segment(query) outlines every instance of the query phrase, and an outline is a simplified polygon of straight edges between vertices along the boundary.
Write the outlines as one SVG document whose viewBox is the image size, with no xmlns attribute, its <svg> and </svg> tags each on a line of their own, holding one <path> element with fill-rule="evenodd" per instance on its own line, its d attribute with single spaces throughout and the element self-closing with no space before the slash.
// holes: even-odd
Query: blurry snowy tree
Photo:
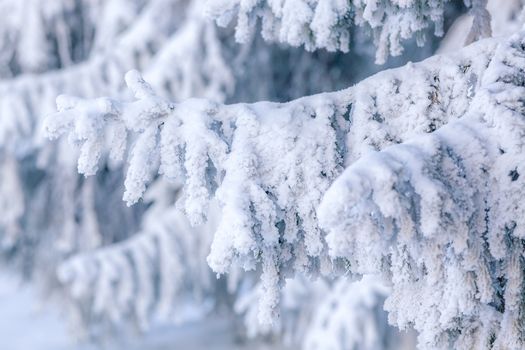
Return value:
<svg viewBox="0 0 525 350">
<path fill-rule="evenodd" d="M 523 255 L 524 207 L 520 204 L 525 167 L 520 157 L 523 134 L 524 34 L 507 38 L 521 28 L 522 1 L 508 0 L 505 6 L 494 6 L 497 1 L 390 0 L 329 1 L 325 0 L 242 1 L 238 0 L 59 0 L 53 2 L 0 0 L 0 11 L 13 14 L 0 27 L 0 229 L 4 259 L 27 276 L 65 298 L 77 325 L 90 337 L 100 337 L 131 325 L 146 331 L 151 323 L 196 320 L 215 312 L 228 312 L 234 322 L 245 322 L 243 333 L 310 349 L 398 349 L 412 337 L 388 327 L 384 301 L 390 323 L 402 329 L 416 329 L 420 348 L 523 348 Z M 465 12 L 468 19 L 466 31 L 461 17 L 445 36 L 443 52 L 494 34 L 503 38 L 482 40 L 452 55 L 438 56 L 363 79 L 377 71 L 431 55 L 455 18 Z M 41 129 L 51 136 L 70 135 L 51 144 L 42 139 Z M 288 103 L 252 102 L 263 100 L 294 100 Z M 339 92 L 323 93 L 360 82 Z"/>
</svg>

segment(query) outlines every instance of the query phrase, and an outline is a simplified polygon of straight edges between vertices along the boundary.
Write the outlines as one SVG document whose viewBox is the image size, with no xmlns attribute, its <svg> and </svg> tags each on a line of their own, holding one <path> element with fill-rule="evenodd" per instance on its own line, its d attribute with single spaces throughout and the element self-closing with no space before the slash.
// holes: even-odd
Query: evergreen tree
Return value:
<svg viewBox="0 0 525 350">
<path fill-rule="evenodd" d="M 62 0 L 49 7 L 38 1 L 17 2 L 2 0 L 0 5 L 18 14 L 0 28 L 3 67 L 0 84 L 0 230 L 5 260 L 65 299 L 75 320 L 87 337 L 102 337 L 135 325 L 144 332 L 152 323 L 180 321 L 225 311 L 244 324 L 243 337 L 264 336 L 307 349 L 394 349 L 411 340 L 412 333 L 400 333 L 388 325 L 383 302 L 391 325 L 417 331 L 419 348 L 486 348 L 513 349 L 523 347 L 523 233 L 524 229 L 522 140 L 524 136 L 523 85 L 525 34 L 521 31 L 521 0 L 495 12 L 485 0 L 457 3 L 440 0 L 257 0 L 176 0 L 96 1 Z M 463 13 L 471 19 L 462 50 L 365 77 L 381 70 L 431 55 L 455 17 Z M 186 307 L 192 308 L 194 316 L 183 316 Z M 41 130 L 57 142 L 44 141 Z M 453 26 L 446 40 L 457 37 Z"/>
</svg>

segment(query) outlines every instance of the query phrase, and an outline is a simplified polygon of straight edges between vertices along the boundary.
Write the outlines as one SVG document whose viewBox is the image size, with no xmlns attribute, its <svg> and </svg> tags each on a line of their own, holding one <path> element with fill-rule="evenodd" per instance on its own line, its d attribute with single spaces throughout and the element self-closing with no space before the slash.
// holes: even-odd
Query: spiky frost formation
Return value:
<svg viewBox="0 0 525 350">
<path fill-rule="evenodd" d="M 364 156 L 351 165 L 327 192 L 319 210 L 320 222 L 329 232 L 327 239 L 331 257 L 346 257 L 355 272 L 382 272 L 392 284 L 392 295 L 385 301 L 391 322 L 403 329 L 412 325 L 420 332 L 419 341 L 422 348 L 442 348 L 471 349 L 475 348 L 516 349 L 525 347 L 523 324 L 525 318 L 524 247 L 525 227 L 523 142 L 525 133 L 525 111 L 523 107 L 525 54 L 525 34 L 521 33 L 499 44 L 485 72 L 478 78 L 481 84 L 466 114 L 460 119 L 444 126 L 436 131 Z"/>
<path fill-rule="evenodd" d="M 381 64 L 385 62 L 389 55 L 398 56 L 403 52 L 402 41 L 415 37 L 421 47 L 425 41 L 425 30 L 433 26 L 435 35 L 442 37 L 445 7 L 449 0 L 359 0 L 355 1 L 337 0 L 208 0 L 208 13 L 221 25 L 226 25 L 236 18 L 236 39 L 240 42 L 246 41 L 253 31 L 257 30 L 260 21 L 261 34 L 266 40 L 282 42 L 295 46 L 304 45 L 306 50 L 326 49 L 330 51 L 348 51 L 356 27 L 363 27 L 372 34 L 376 48 L 376 62 Z M 474 20 L 469 37 L 469 43 L 481 38 L 490 36 L 490 16 L 486 9 L 486 0 L 465 0 L 465 4 L 470 7 Z"/>
<path fill-rule="evenodd" d="M 365 154 L 411 138 L 415 135 L 432 132 L 443 125 L 462 116 L 468 109 L 480 83 L 479 79 L 493 55 L 497 42 L 490 40 L 476 44 L 456 56 L 438 56 L 419 64 L 381 73 L 347 90 L 303 98 L 285 104 L 267 103 L 224 105 L 203 99 L 192 99 L 178 103 L 171 103 L 158 96 L 136 71 L 126 74 L 126 81 L 138 101 L 125 103 L 105 98 L 93 101 L 64 97 L 58 98 L 59 112 L 46 120 L 47 134 L 54 138 L 69 131 L 72 139 L 81 145 L 80 170 L 87 174 L 94 171 L 103 152 L 91 152 L 92 147 L 104 149 L 102 143 L 115 128 L 128 130 L 121 137 L 132 134 L 136 141 L 129 151 L 124 150 L 128 163 L 125 198 L 129 205 L 138 201 L 155 173 L 159 172 L 169 179 L 183 179 L 184 187 L 180 205 L 192 223 L 197 224 L 204 221 L 210 199 L 215 196 L 221 205 L 222 214 L 216 231 L 208 261 L 214 271 L 225 274 L 233 264 L 248 270 L 260 266 L 262 273 L 262 287 L 266 292 L 261 308 L 261 321 L 271 322 L 278 303 L 278 287 L 285 277 L 299 271 L 311 274 L 337 274 L 347 262 L 329 257 L 323 233 L 317 223 L 317 208 L 324 194 L 346 164 L 350 164 Z M 117 140 L 109 146 L 111 154 L 124 143 Z"/>
</svg>

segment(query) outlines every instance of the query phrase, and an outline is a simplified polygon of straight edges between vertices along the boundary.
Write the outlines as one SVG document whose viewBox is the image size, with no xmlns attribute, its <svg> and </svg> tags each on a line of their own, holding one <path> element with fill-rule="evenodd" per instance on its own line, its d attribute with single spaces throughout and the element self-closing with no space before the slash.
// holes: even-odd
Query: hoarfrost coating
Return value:
<svg viewBox="0 0 525 350">
<path fill-rule="evenodd" d="M 520 148 L 522 135 L 522 35 L 507 39 L 523 25 L 523 1 L 319 1 L 315 0 L 251 1 L 160 0 L 58 1 L 52 5 L 32 0 L 0 0 L 6 19 L 0 23 L 0 216 L 0 261 L 61 303 L 73 325 L 74 335 L 97 343 L 123 340 L 131 330 L 153 337 L 158 327 L 191 327 L 219 314 L 229 336 L 248 344 L 311 349 L 387 349 L 412 348 L 417 330 L 420 348 L 523 348 L 522 323 L 521 191 L 523 176 Z M 453 52 L 412 64 L 434 54 L 438 52 Z M 57 141 L 49 142 L 42 137 L 43 129 Z"/>
<path fill-rule="evenodd" d="M 221 25 L 227 25 L 233 18 L 237 18 L 235 37 L 240 42 L 245 42 L 250 36 L 250 32 L 256 30 L 260 18 L 261 35 L 267 40 L 281 42 L 296 46 L 304 45 L 306 50 L 325 49 L 332 51 L 340 50 L 344 52 L 349 51 L 355 25 L 360 26 L 371 32 L 377 47 L 376 63 L 384 64 L 389 55 L 398 56 L 403 52 L 402 41 L 416 36 L 418 44 L 422 46 L 425 41 L 425 29 L 434 26 L 434 35 L 440 36 L 444 35 L 444 13 L 447 0 L 389 0 L 385 1 L 371 0 L 346 1 L 342 0 L 270 0 L 254 1 L 232 0 L 207 0 L 208 12 Z M 491 35 L 490 15 L 486 8 L 487 0 L 466 0 L 465 4 L 470 7 L 470 12 L 474 20 L 467 39 L 468 43 Z"/>
<path fill-rule="evenodd" d="M 379 74 L 345 91 L 312 96 L 283 104 L 266 103 L 223 105 L 204 100 L 189 100 L 173 104 L 158 98 L 135 70 L 127 74 L 126 82 L 138 100 L 128 103 L 60 99 L 60 112 L 47 119 L 47 133 L 57 137 L 68 126 L 75 138 L 84 139 L 83 148 L 103 139 L 103 127 L 85 137 L 78 134 L 88 109 L 98 110 L 95 119 L 123 123 L 128 131 L 140 133 L 129 155 L 125 199 L 134 202 L 141 196 L 149 178 L 135 175 L 134 168 L 150 173 L 159 171 L 171 179 L 183 173 L 185 194 L 182 199 L 185 212 L 192 223 L 201 224 L 209 198 L 216 197 L 222 209 L 208 261 L 214 271 L 225 274 L 234 263 L 248 270 L 261 263 L 263 292 L 259 317 L 262 322 L 271 322 L 278 302 L 278 288 L 290 271 L 336 275 L 338 266 L 357 274 L 382 272 L 393 285 L 393 294 L 386 300 L 391 320 L 402 328 L 412 323 L 420 333 L 420 346 L 443 347 L 451 341 L 460 349 L 501 339 L 520 345 L 519 324 L 522 314 L 519 307 L 502 309 L 497 305 L 520 305 L 515 296 L 521 295 L 520 244 L 511 243 L 523 228 L 520 195 L 522 113 L 519 107 L 522 88 L 520 70 L 523 65 L 523 33 L 508 40 L 484 40 L 451 57 L 435 57 L 421 63 Z M 318 216 L 329 233 L 325 240 L 317 221 Z M 497 283 L 507 283 L 505 295 L 498 295 Z M 459 323 L 470 332 L 454 334 Z M 99 160 L 87 158 L 90 169 Z M 349 168 L 331 185 L 346 164 Z M 415 309 L 413 299 L 425 302 Z M 316 211 L 325 192 L 327 197 Z M 495 326 L 501 318 L 501 328 Z"/>
</svg>

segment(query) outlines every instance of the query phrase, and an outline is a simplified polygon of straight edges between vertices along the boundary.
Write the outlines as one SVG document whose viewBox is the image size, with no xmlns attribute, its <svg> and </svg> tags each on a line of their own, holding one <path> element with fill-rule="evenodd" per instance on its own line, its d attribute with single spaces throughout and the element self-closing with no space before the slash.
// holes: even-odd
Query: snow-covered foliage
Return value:
<svg viewBox="0 0 525 350">
<path fill-rule="evenodd" d="M 404 60 L 424 57 L 437 47 L 434 34 L 441 35 L 461 10 L 471 19 L 459 41 L 472 42 L 491 34 L 507 36 L 521 26 L 520 17 L 501 13 L 520 13 L 524 3 L 517 0 L 499 10 L 492 0 L 452 2 L 438 0 L 378 1 L 284 0 L 280 1 L 192 0 L 83 1 L 63 0 L 52 2 L 0 0 L 0 8 L 13 15 L 0 24 L 0 218 L 1 258 L 20 263 L 24 273 L 56 290 L 88 337 L 98 338 L 131 325 L 143 332 L 154 323 L 193 320 L 224 310 L 241 337 L 256 337 L 311 349 L 395 349 L 411 345 L 412 333 L 402 334 L 387 326 L 387 314 L 381 310 L 385 299 L 390 323 L 402 329 L 416 329 L 421 348 L 523 348 L 522 253 L 523 210 L 520 199 L 524 167 L 520 158 L 523 133 L 523 36 L 481 40 L 460 51 L 380 73 L 342 91 L 321 93 L 350 85 L 381 69 L 370 62 L 374 44 L 378 63 L 404 52 Z M 286 103 L 250 101 L 287 100 L 312 94 Z M 433 40 L 433 45 L 413 51 L 426 40 Z M 42 130 L 57 142 L 42 140 Z"/>
<path fill-rule="evenodd" d="M 99 93 L 119 94 L 124 86 L 120 78 L 127 69 L 144 67 L 177 27 L 160 14 L 178 19 L 178 1 L 152 1 L 148 3 L 128 1 L 126 7 L 118 0 L 105 2 L 99 9 L 98 2 L 86 2 L 86 10 L 72 10 L 79 19 L 70 13 L 63 18 L 53 17 L 57 21 L 68 20 L 76 33 L 79 23 L 85 23 L 84 29 L 94 33 L 85 36 L 69 33 L 73 37 L 60 36 L 61 40 L 72 40 L 80 46 L 79 38 L 91 50 L 78 57 L 80 61 L 73 65 L 64 64 L 40 66 L 47 71 L 40 74 L 28 74 L 24 71 L 13 70 L 14 78 L 0 81 L 0 151 L 2 162 L 1 167 L 6 174 L 1 186 L 7 189 L 1 193 L 1 200 L 9 209 L 2 221 L 9 221 L 0 230 L 7 242 L 4 246 L 10 259 L 17 257 L 25 272 L 31 274 L 34 267 L 44 273 L 38 273 L 36 278 L 45 275 L 66 255 L 78 250 L 90 249 L 125 237 L 137 230 L 141 209 L 125 210 L 118 200 L 121 171 L 110 165 L 95 179 L 82 180 L 75 171 L 76 154 L 65 141 L 52 145 L 45 143 L 41 136 L 41 116 L 53 112 L 55 96 L 65 91 L 83 96 L 95 96 Z M 43 6 L 42 1 L 27 2 L 28 11 L 46 11 L 55 6 Z M 21 25 L 18 29 L 23 36 L 27 28 Z M 78 5 L 82 2 L 64 1 L 64 4 Z M 103 39 L 115 42 L 98 43 Z M 48 53 L 52 59 L 58 54 Z M 121 10 L 117 12 L 111 6 L 115 6 Z M 29 56 L 36 56 L 31 52 L 25 52 Z M 46 27 L 38 30 L 49 31 Z"/>
<path fill-rule="evenodd" d="M 371 350 L 376 349 L 401 349 L 402 338 L 394 328 L 388 326 L 386 319 L 387 315 L 382 309 L 383 301 L 390 291 L 376 277 L 366 276 L 360 281 L 356 282 L 346 279 L 339 279 L 327 295 L 325 294 L 313 317 L 310 327 L 306 333 L 303 346 L 304 350 L 332 350 L 355 349 Z M 341 337 L 333 337 L 341 333 Z"/>
<path fill-rule="evenodd" d="M 52 70 L 39 75 L 22 75 L 12 80 L 7 80 L 0 82 L 0 113 L 7 117 L 0 119 L 0 145 L 7 148 L 11 142 L 25 142 L 24 137 L 31 137 L 34 133 L 33 129 L 40 125 L 39 118 L 53 110 L 53 101 L 58 94 L 67 92 L 81 96 L 95 96 L 101 93 L 116 94 L 123 86 L 121 77 L 128 70 L 132 68 L 144 68 L 161 45 L 167 38 L 166 34 L 175 29 L 174 25 L 166 20 L 162 21 L 158 19 L 160 13 L 165 13 L 171 8 L 166 6 L 167 0 L 152 1 L 151 5 L 142 11 L 131 27 L 124 31 L 116 43 L 106 50 L 95 51 L 85 62 L 56 71 Z M 171 7 L 172 11 L 171 16 L 176 17 L 178 7 Z M 36 105 L 40 109 L 37 114 L 33 109 Z M 17 118 L 8 117 L 16 112 Z M 15 145 L 19 151 L 21 146 Z"/>
<path fill-rule="evenodd" d="M 19 194 L 22 192 L 18 171 L 18 165 L 14 158 L 6 156 L 7 159 L 2 160 L 1 179 L 0 188 L 0 192 L 7 195 L 0 197 L 0 211 L 2 214 L 0 217 L 0 226 L 4 230 L 2 240 L 0 243 L 4 247 L 12 245 L 16 238 L 20 233 L 21 228 L 18 219 L 22 216 L 25 209 L 23 199 Z"/>
<path fill-rule="evenodd" d="M 325 49 L 332 51 L 340 50 L 346 53 L 350 48 L 356 27 L 362 27 L 371 34 L 377 47 L 376 62 L 384 63 L 389 55 L 398 56 L 403 52 L 402 41 L 413 37 L 417 38 L 418 45 L 422 46 L 425 41 L 425 30 L 430 27 L 434 27 L 434 35 L 443 36 L 445 6 L 448 0 L 360 0 L 356 1 L 334 0 L 263 0 L 255 1 L 233 0 L 208 0 L 208 12 L 221 25 L 227 25 L 236 17 L 236 39 L 243 43 L 259 25 L 262 36 L 267 40 L 285 43 L 295 46 L 304 45 L 306 50 Z M 465 0 L 465 4 L 470 8 L 474 21 L 468 39 L 470 43 L 480 38 L 490 36 L 490 16 L 486 9 L 486 0 Z"/>
<path fill-rule="evenodd" d="M 284 335 L 283 342 L 290 345 L 301 345 L 303 349 L 312 350 L 327 349 L 331 350 L 354 349 L 389 349 L 410 348 L 415 339 L 412 333 L 401 333 L 387 323 L 387 314 L 383 309 L 384 301 L 390 290 L 376 276 L 366 276 L 358 282 L 345 276 L 332 280 L 320 278 L 314 282 L 298 274 L 295 278 L 287 280 L 282 290 L 281 317 L 275 320 L 275 324 L 270 328 L 259 325 L 257 318 L 261 289 L 259 284 L 248 293 L 243 293 L 235 304 L 236 311 L 243 314 L 249 337 L 262 333 L 266 335 L 278 332 Z"/>
<path fill-rule="evenodd" d="M 287 265 L 305 271 L 318 269 L 322 265 L 330 262 L 318 260 L 323 248 L 315 218 L 315 207 L 329 183 L 335 176 L 342 160 L 337 151 L 337 134 L 331 124 L 344 123 L 344 110 L 338 110 L 334 102 L 328 101 L 318 104 L 281 106 L 281 114 L 273 115 L 264 112 L 273 105 L 265 103 L 252 106 L 234 105 L 227 107 L 205 100 L 189 100 L 176 106 L 159 98 L 134 70 L 125 79 L 139 101 L 125 104 L 107 99 L 86 102 L 63 97 L 59 98 L 61 113 L 47 120 L 46 127 L 49 134 L 57 136 L 73 127 L 72 137 L 82 144 L 79 171 L 88 175 L 96 170 L 101 152 L 91 151 L 102 148 L 106 123 L 114 124 L 116 128 L 126 128 L 139 134 L 131 152 L 125 185 L 124 199 L 131 205 L 142 196 L 157 167 L 169 179 L 186 179 L 181 201 L 191 224 L 202 224 L 212 194 L 216 192 L 223 211 L 208 260 L 213 269 L 218 273 L 226 273 L 233 261 L 249 270 L 262 260 L 264 297 L 268 298 L 262 319 L 269 323 L 278 300 L 278 285 L 282 280 L 278 273 Z M 288 150 L 288 158 L 279 174 L 273 173 L 275 154 Z M 303 154 L 311 154 L 315 161 L 302 168 L 297 169 Z M 269 144 L 267 135 L 272 135 L 282 129 L 289 133 Z M 111 150 L 125 151 L 119 145 L 125 144 L 126 131 Z M 312 192 L 305 189 L 321 187 L 320 191 Z M 77 119 L 75 111 L 82 111 L 82 117 Z M 305 110 L 310 114 L 307 119 L 302 116 Z M 304 142 L 296 142 L 301 136 Z M 266 120 L 257 116 L 266 115 Z M 298 118 L 291 118 L 293 112 Z"/>
<path fill-rule="evenodd" d="M 175 310 L 184 310 L 186 302 L 195 305 L 201 304 L 206 313 L 211 306 L 205 302 L 213 287 L 211 272 L 207 266 L 205 259 L 211 239 L 211 229 L 206 226 L 213 225 L 213 220 L 198 228 L 191 227 L 185 217 L 174 209 L 172 201 L 175 197 L 175 191 L 161 182 L 150 189 L 147 196 L 156 199 L 143 221 L 144 231 L 138 233 L 124 241 L 81 254 L 76 255 L 65 262 L 58 268 L 58 278 L 67 289 L 69 296 L 74 299 L 72 305 L 76 307 L 78 321 L 98 325 L 91 332 L 105 332 L 113 327 L 134 321 L 139 329 L 146 330 L 152 319 L 159 321 L 171 319 Z M 102 334 L 91 334 L 91 336 L 99 336 Z M 83 328 L 90 329 L 88 324 Z"/>
<path fill-rule="evenodd" d="M 86 59 L 92 50 L 106 48 L 113 44 L 118 35 L 134 21 L 146 1 L 140 0 L 125 1 L 119 0 L 106 1 L 96 0 L 58 0 L 50 2 L 46 2 L 35 0 L 22 0 L 18 1 L 2 0 L 0 4 L 0 12 L 4 14 L 2 24 L 0 28 L 0 77 L 8 77 L 28 72 L 37 73 L 68 66 Z"/>
<path fill-rule="evenodd" d="M 420 332 L 420 344 L 430 348 L 447 348 L 450 344 L 457 349 L 487 348 L 516 349 L 525 346 L 523 334 L 524 308 L 523 245 L 525 209 L 523 202 L 523 155 L 522 142 L 525 129 L 523 104 L 525 55 L 525 34 L 521 33 L 499 44 L 485 72 L 479 78 L 479 86 L 467 112 L 461 119 L 450 123 L 436 131 L 364 156 L 350 166 L 328 191 L 319 210 L 321 223 L 329 232 L 327 239 L 331 256 L 346 257 L 355 272 L 383 272 L 392 283 L 392 294 L 385 303 L 392 322 L 402 328 L 412 325 Z"/>
<path fill-rule="evenodd" d="M 215 196 L 221 207 L 221 214 L 208 259 L 210 266 L 218 273 L 227 273 L 233 264 L 248 270 L 261 266 L 262 299 L 259 317 L 262 322 L 271 323 L 278 304 L 279 288 L 284 278 L 294 272 L 329 275 L 349 269 L 357 273 L 376 272 L 357 269 L 353 261 L 361 256 L 373 262 L 381 262 L 382 256 L 372 249 L 356 251 L 354 255 L 334 260 L 329 255 L 317 218 L 317 208 L 323 195 L 346 164 L 350 164 L 369 152 L 408 140 L 419 134 L 429 133 L 463 116 L 476 96 L 480 80 L 498 45 L 498 41 L 486 40 L 452 57 L 436 57 L 421 63 L 382 73 L 346 90 L 304 98 L 285 104 L 266 103 L 223 105 L 206 100 L 192 99 L 178 103 L 171 103 L 157 96 L 151 87 L 133 70 L 126 75 L 126 82 L 137 100 L 133 102 L 121 102 L 105 98 L 92 101 L 62 96 L 58 99 L 59 112 L 46 120 L 46 132 L 53 138 L 70 131 L 70 137 L 82 146 L 78 170 L 88 175 L 96 169 L 102 152 L 93 153 L 91 149 L 102 150 L 107 128 L 124 128 L 137 139 L 128 154 L 128 171 L 125 183 L 124 199 L 130 204 L 135 203 L 142 195 L 155 172 L 160 172 L 169 180 L 184 180 L 181 206 L 192 223 L 199 224 L 205 219 L 207 203 Z M 362 240 L 369 241 L 375 231 L 362 230 Z M 108 152 L 124 151 L 119 145 L 124 142 L 115 142 Z M 343 222 L 339 216 L 334 215 L 335 222 Z"/>
<path fill-rule="evenodd" d="M 152 204 L 144 218 L 145 205 L 127 209 L 120 203 L 122 170 L 117 162 L 109 158 L 100 163 L 98 176 L 84 179 L 76 174 L 77 151 L 64 140 L 51 144 L 40 139 L 41 117 L 54 111 L 53 102 L 57 94 L 66 92 L 87 98 L 104 94 L 128 99 L 121 76 L 130 68 L 138 68 L 164 97 L 174 99 L 201 96 L 220 101 L 235 99 L 283 99 L 348 85 L 355 79 L 353 75 L 342 75 L 343 56 L 318 55 L 267 45 L 256 37 L 246 46 L 235 46 L 228 38 L 228 30 L 218 30 L 213 23 L 204 19 L 201 1 L 156 0 L 134 4 L 130 12 L 118 1 L 106 1 L 102 7 L 83 12 L 87 16 L 96 10 L 92 36 L 85 38 L 85 53 L 67 64 L 56 60 L 56 53 L 45 51 L 49 62 L 35 70 L 12 69 L 7 76 L 14 76 L 0 82 L 0 146 L 2 175 L 0 202 L 3 214 L 0 220 L 3 257 L 22 270 L 26 276 L 51 288 L 62 287 L 78 325 L 87 328 L 88 335 L 97 337 L 134 320 L 142 331 L 152 320 L 180 318 L 190 300 L 191 289 L 199 291 L 212 306 L 205 308 L 206 313 L 221 304 L 222 282 L 205 277 L 185 283 L 192 274 L 186 272 L 174 279 L 173 271 L 194 271 L 205 267 L 210 242 L 205 239 L 189 240 L 196 245 L 186 244 L 188 251 L 200 250 L 203 255 L 193 254 L 193 264 L 187 259 L 168 259 L 145 261 L 146 267 L 121 256 L 148 256 L 151 243 L 164 240 L 180 243 L 180 234 L 189 235 L 184 219 L 173 219 L 173 208 L 158 203 L 165 201 L 158 191 L 147 202 Z M 257 280 L 256 274 L 247 280 L 245 272 L 228 276 L 228 292 L 240 299 L 255 287 L 248 280 Z M 126 304 L 120 296 L 126 292 L 126 285 L 154 290 L 147 298 L 138 292 Z M 259 334 L 262 328 L 253 322 L 247 325 Z M 40 2 L 30 2 L 36 12 L 41 11 Z M 274 76 L 261 82 L 249 77 Z M 55 267 L 69 257 L 59 268 L 58 281 L 55 275 Z M 362 62 L 361 69 L 378 70 Z M 211 239 L 214 227 L 204 233 Z M 271 65 L 272 60 L 282 61 L 282 65 Z M 159 295 L 155 286 L 161 286 L 164 292 Z M 359 55 L 344 58 L 353 62 Z M 118 133 L 105 140 L 110 144 Z M 17 23 L 16 29 L 22 31 L 26 28 Z M 124 273 L 115 278 L 115 269 Z M 148 278 L 136 280 L 139 274 Z M 39 47 L 31 47 L 40 54 Z M 142 307 L 134 303 L 141 300 Z"/>
</svg>

